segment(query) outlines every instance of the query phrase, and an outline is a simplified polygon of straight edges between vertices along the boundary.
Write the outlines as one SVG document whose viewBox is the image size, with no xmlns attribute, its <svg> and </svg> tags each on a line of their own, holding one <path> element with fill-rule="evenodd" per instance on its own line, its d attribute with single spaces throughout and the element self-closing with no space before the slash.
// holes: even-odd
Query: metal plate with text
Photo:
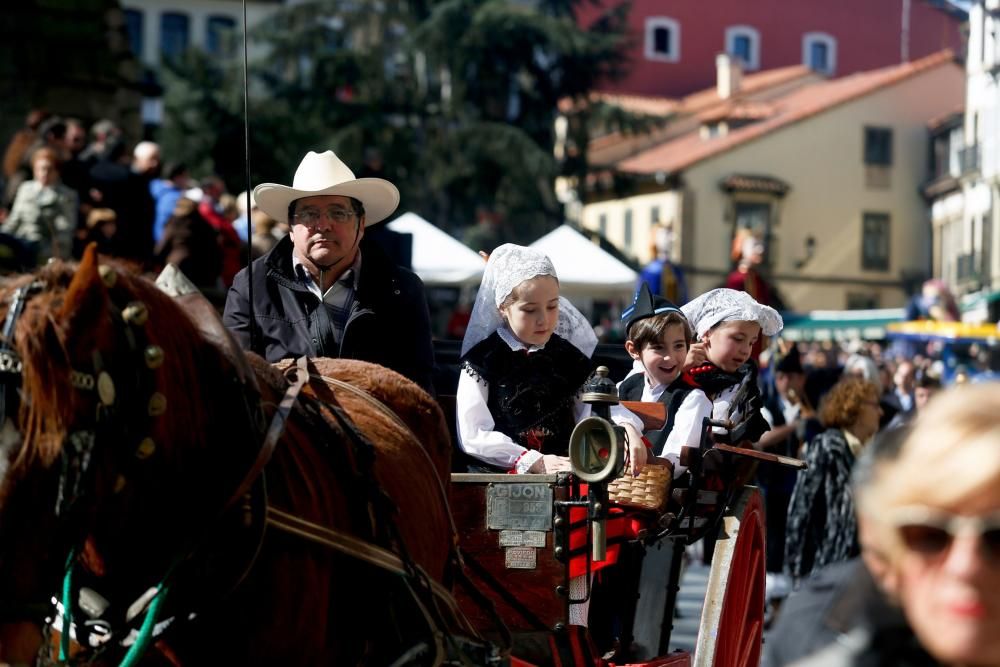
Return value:
<svg viewBox="0 0 1000 667">
<path fill-rule="evenodd" d="M 513 483 L 509 484 L 490 484 L 487 489 L 487 528 L 497 530 L 508 529 L 542 531 L 551 530 L 552 522 L 553 496 L 552 487 L 546 484 Z"/>
<path fill-rule="evenodd" d="M 510 547 L 505 550 L 505 567 L 508 569 L 535 569 L 537 565 L 536 553 L 536 549 L 532 547 Z"/>
<path fill-rule="evenodd" d="M 499 546 L 504 547 L 523 546 L 544 548 L 546 545 L 546 533 L 542 531 L 501 530 L 499 534 Z"/>
</svg>

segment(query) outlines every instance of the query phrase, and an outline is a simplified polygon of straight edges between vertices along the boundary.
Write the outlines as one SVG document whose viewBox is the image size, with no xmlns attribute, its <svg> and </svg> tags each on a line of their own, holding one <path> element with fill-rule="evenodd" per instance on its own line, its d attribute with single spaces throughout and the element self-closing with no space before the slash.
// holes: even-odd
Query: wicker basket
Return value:
<svg viewBox="0 0 1000 667">
<path fill-rule="evenodd" d="M 611 482 L 608 487 L 609 499 L 616 505 L 660 513 L 666 509 L 670 485 L 672 480 L 671 468 L 663 465 L 651 464 L 644 466 L 638 477 L 632 477 L 627 474 Z"/>
</svg>

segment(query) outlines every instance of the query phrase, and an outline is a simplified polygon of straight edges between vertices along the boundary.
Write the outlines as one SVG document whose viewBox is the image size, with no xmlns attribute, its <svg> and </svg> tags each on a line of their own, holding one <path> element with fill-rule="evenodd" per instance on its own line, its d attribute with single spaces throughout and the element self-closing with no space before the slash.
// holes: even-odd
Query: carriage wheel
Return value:
<svg viewBox="0 0 1000 667">
<path fill-rule="evenodd" d="M 763 504 L 759 491 L 753 487 L 745 487 L 724 516 L 715 546 L 693 664 L 699 667 L 758 667 L 761 657 L 763 626 L 765 573 L 765 541 Z"/>
</svg>

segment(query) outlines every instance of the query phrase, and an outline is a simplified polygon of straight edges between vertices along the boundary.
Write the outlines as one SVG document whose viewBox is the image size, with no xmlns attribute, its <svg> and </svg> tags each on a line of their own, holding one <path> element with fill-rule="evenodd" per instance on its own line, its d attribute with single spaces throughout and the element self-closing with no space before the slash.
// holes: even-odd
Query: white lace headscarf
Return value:
<svg viewBox="0 0 1000 667">
<path fill-rule="evenodd" d="M 554 266 L 546 255 L 532 248 L 510 244 L 504 244 L 494 250 L 489 258 L 472 311 L 461 349 L 462 356 L 505 324 L 499 308 L 514 289 L 524 281 L 540 276 L 552 276 L 558 279 Z M 597 337 L 587 319 L 564 297 L 559 297 L 559 314 L 555 333 L 575 346 L 589 358 L 596 347 Z"/>
<path fill-rule="evenodd" d="M 761 326 L 762 334 L 766 336 L 775 336 L 783 329 L 783 322 L 779 313 L 773 308 L 760 304 L 746 292 L 723 288 L 718 288 L 709 291 L 684 305 L 681 309 L 696 332 L 699 339 L 711 328 L 723 322 L 736 321 L 749 321 L 756 322 Z"/>
</svg>

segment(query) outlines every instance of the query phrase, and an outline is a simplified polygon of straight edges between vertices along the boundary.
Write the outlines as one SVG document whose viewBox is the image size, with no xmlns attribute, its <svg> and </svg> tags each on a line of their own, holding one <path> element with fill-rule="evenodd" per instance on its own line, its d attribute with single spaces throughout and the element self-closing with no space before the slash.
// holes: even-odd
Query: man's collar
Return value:
<svg viewBox="0 0 1000 667">
<path fill-rule="evenodd" d="M 362 259 L 362 254 L 359 248 L 352 265 L 347 269 L 336 279 L 335 283 L 339 282 L 356 290 L 358 288 Z M 292 267 L 294 275 L 300 280 L 309 281 L 316 285 L 316 280 L 309 271 L 304 263 L 298 256 L 293 244 L 292 255 Z"/>
</svg>

